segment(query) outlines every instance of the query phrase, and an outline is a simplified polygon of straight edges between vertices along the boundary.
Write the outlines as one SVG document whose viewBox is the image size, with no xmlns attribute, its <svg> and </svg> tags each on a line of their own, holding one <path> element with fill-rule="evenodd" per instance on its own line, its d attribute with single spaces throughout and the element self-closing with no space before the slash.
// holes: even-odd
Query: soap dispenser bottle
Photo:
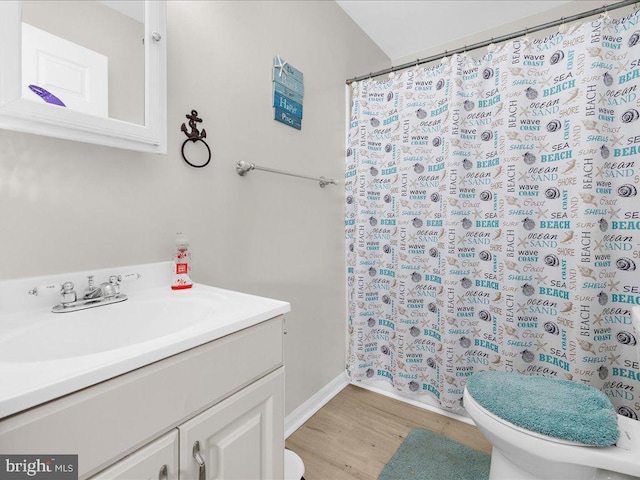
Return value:
<svg viewBox="0 0 640 480">
<path fill-rule="evenodd" d="M 176 249 L 173 262 L 174 266 L 173 273 L 173 278 L 171 288 L 174 290 L 187 289 L 192 287 L 193 283 L 190 277 L 191 265 L 191 254 L 189 248 L 189 239 L 178 231 L 176 238 Z"/>
</svg>

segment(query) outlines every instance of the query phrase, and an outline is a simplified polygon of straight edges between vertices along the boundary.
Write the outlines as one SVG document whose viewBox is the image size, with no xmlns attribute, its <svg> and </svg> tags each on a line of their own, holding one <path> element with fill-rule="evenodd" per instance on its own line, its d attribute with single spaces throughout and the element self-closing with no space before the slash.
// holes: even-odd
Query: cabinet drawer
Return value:
<svg viewBox="0 0 640 480">
<path fill-rule="evenodd" d="M 91 480 L 178 480 L 179 476 L 178 467 L 178 431 L 175 429 L 167 434 L 145 446 L 89 479 Z"/>
<path fill-rule="evenodd" d="M 5 454 L 43 454 L 50 453 L 79 455 L 79 478 L 86 478 L 209 407 L 282 365 L 282 316 L 249 328 L 61 398 L 0 421 L 0 450 Z"/>
</svg>

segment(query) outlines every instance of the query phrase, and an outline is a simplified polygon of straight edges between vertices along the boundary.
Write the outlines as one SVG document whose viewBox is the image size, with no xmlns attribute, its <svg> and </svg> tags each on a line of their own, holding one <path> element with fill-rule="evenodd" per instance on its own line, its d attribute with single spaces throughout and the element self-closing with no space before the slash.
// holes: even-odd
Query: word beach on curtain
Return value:
<svg viewBox="0 0 640 480">
<path fill-rule="evenodd" d="M 512 41 L 479 60 L 456 55 L 434 68 L 416 67 L 386 81 L 365 81 L 354 86 L 346 176 L 346 221 L 350 333 L 349 372 L 354 381 L 388 380 L 398 391 L 428 394 L 446 409 L 459 409 L 466 380 L 477 370 L 503 370 L 583 382 L 605 391 L 620 414 L 637 419 L 640 414 L 640 372 L 637 334 L 631 323 L 631 307 L 640 304 L 640 185 L 640 16 L 636 13 L 619 20 L 597 19 L 543 39 Z"/>
</svg>

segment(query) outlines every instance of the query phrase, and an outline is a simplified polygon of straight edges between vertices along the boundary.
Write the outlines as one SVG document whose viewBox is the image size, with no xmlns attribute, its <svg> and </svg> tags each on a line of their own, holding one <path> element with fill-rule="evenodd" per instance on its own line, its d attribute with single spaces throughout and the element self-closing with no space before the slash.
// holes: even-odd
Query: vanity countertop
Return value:
<svg viewBox="0 0 640 480">
<path fill-rule="evenodd" d="M 166 277 L 161 280 L 147 281 L 128 289 L 123 284 L 123 292 L 130 296 L 125 302 L 68 313 L 51 313 L 55 298 L 47 302 L 37 299 L 38 307 L 20 311 L 7 299 L 20 290 L 24 296 L 26 281 L 3 282 L 10 287 L 0 294 L 0 407 L 0 419 L 29 408 L 106 380 L 236 332 L 290 311 L 289 303 L 199 284 L 185 290 L 171 290 Z M 153 271 L 170 271 L 164 263 L 149 266 L 126 267 L 126 271 L 143 269 L 147 275 Z M 113 269 L 100 274 L 112 274 L 121 269 Z M 65 281 L 68 276 L 57 276 Z"/>
</svg>

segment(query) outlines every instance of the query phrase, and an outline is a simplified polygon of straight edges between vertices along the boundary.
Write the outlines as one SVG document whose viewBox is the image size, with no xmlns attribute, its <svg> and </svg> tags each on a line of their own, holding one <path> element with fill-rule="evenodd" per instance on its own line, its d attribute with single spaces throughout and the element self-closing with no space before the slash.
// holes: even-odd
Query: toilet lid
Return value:
<svg viewBox="0 0 640 480">
<path fill-rule="evenodd" d="M 607 396 L 593 387 L 570 381 L 538 376 L 527 376 L 511 372 L 478 372 L 468 379 L 466 389 L 476 402 L 493 414 L 519 427 L 548 436 L 592 446 L 609 446 L 615 444 L 619 437 L 616 412 Z"/>
</svg>

